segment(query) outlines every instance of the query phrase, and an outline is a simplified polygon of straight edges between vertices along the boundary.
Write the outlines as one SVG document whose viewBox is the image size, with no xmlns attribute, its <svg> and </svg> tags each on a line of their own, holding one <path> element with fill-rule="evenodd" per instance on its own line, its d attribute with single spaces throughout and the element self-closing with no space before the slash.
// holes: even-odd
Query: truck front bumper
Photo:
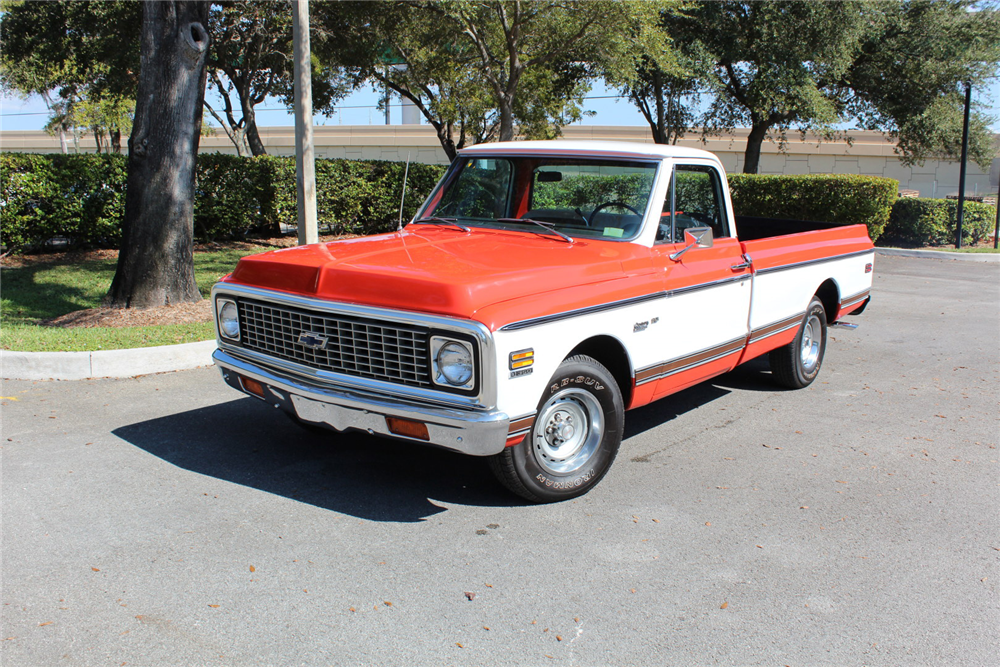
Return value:
<svg viewBox="0 0 1000 667">
<path fill-rule="evenodd" d="M 498 453 L 503 450 L 508 436 L 509 418 L 504 412 L 461 409 L 406 400 L 397 397 L 343 387 L 312 384 L 301 378 L 249 363 L 223 350 L 218 349 L 212 354 L 225 382 L 235 389 L 258 398 L 307 422 L 327 427 L 336 431 L 356 430 L 421 444 L 431 444 L 470 455 L 485 456 Z M 428 440 L 400 435 L 389 430 L 388 417 L 426 424 Z M 262 384 L 263 397 L 247 389 L 244 377 Z"/>
</svg>

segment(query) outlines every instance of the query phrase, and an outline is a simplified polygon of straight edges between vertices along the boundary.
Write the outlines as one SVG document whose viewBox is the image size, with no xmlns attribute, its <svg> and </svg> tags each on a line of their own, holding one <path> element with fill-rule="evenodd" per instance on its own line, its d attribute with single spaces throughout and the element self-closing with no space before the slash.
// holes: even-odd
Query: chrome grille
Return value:
<svg viewBox="0 0 1000 667">
<path fill-rule="evenodd" d="M 429 332 L 423 328 L 390 323 L 372 319 L 309 311 L 259 301 L 240 299 L 241 339 L 243 347 L 276 357 L 328 371 L 421 387 L 430 385 L 427 338 Z M 320 349 L 304 345 L 298 341 L 303 333 L 325 338 L 327 343 Z"/>
</svg>

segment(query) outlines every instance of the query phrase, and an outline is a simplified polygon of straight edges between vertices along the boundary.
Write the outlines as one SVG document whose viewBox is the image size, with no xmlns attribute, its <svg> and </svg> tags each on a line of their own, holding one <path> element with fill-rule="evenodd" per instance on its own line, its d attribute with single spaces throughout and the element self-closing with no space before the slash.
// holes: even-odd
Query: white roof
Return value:
<svg viewBox="0 0 1000 667">
<path fill-rule="evenodd" d="M 480 144 L 460 150 L 459 155 L 466 156 L 486 154 L 499 155 L 560 155 L 641 158 L 699 158 L 717 160 L 715 155 L 704 150 L 651 143 L 573 140 L 553 140 L 549 141 L 518 141 Z"/>
</svg>

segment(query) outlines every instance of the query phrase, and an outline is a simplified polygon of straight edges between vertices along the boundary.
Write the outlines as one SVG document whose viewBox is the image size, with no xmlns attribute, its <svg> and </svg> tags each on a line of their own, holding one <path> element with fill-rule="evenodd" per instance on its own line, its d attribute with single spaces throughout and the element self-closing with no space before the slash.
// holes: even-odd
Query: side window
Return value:
<svg viewBox="0 0 1000 667">
<path fill-rule="evenodd" d="M 718 172 L 711 167 L 691 165 L 677 165 L 675 169 L 664 207 L 656 242 L 683 242 L 684 229 L 695 227 L 712 227 L 714 238 L 729 237 L 729 232 L 722 188 Z"/>
</svg>

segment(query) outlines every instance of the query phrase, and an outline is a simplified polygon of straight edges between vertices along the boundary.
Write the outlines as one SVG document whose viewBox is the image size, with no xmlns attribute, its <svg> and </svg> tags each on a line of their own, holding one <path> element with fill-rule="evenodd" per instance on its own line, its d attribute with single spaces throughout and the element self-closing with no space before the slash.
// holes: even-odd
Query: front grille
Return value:
<svg viewBox="0 0 1000 667">
<path fill-rule="evenodd" d="M 309 311 L 252 300 L 240 300 L 241 340 L 243 347 L 276 357 L 328 371 L 421 387 L 430 386 L 428 351 L 428 332 L 425 328 L 395 324 L 373 319 Z M 298 341 L 303 332 L 327 340 L 321 349 L 305 346 Z"/>
</svg>

